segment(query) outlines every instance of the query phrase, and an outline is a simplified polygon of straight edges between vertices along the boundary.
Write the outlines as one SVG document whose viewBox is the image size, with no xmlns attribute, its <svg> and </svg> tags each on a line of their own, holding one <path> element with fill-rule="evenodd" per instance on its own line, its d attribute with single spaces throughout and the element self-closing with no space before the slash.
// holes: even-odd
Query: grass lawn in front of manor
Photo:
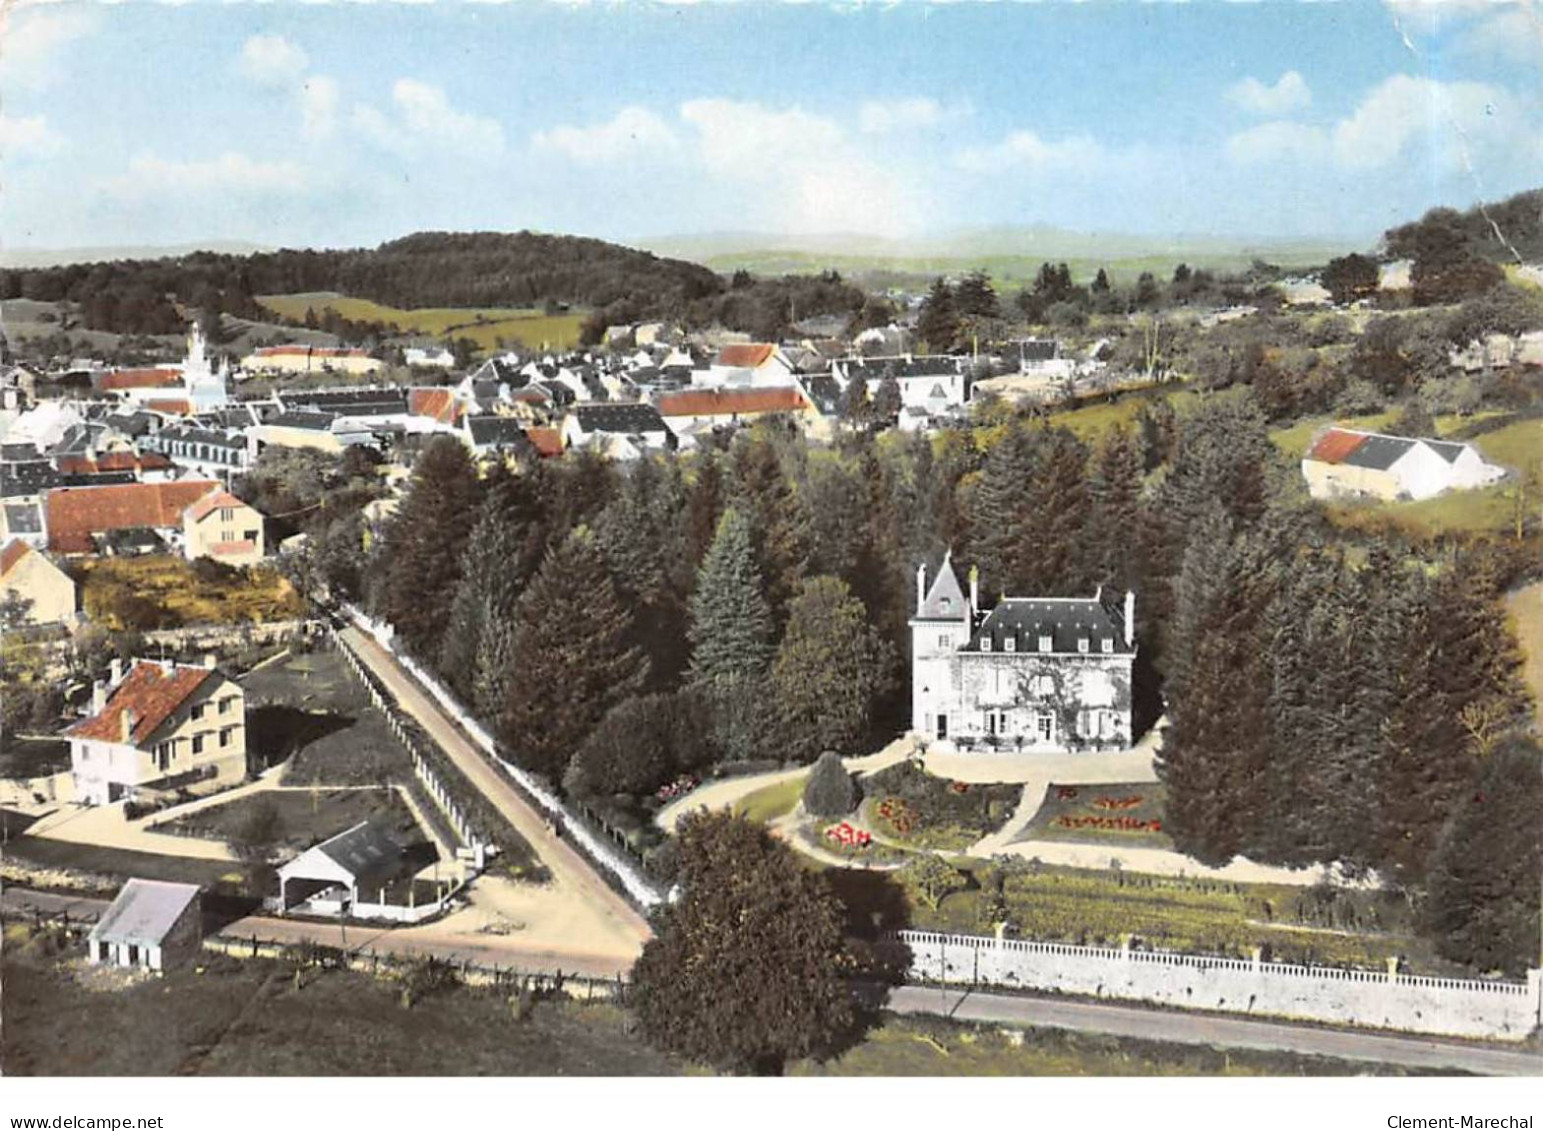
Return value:
<svg viewBox="0 0 1543 1131">
<path fill-rule="evenodd" d="M 732 812 L 754 823 L 766 824 L 790 814 L 800 803 L 807 781 L 807 773 L 802 773 L 786 780 L 773 783 L 748 794 L 733 805 Z"/>
<path fill-rule="evenodd" d="M 1050 784 L 1043 803 L 1017 840 L 1022 841 L 1042 840 L 1171 849 L 1174 844 L 1162 827 L 1167 787 L 1155 781 L 1125 784 L 1075 785 Z"/>
</svg>

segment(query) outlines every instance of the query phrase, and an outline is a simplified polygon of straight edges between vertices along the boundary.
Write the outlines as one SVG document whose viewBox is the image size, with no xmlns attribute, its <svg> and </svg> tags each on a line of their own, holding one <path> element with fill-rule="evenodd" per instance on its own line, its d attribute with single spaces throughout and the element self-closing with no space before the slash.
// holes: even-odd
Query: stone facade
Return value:
<svg viewBox="0 0 1543 1131">
<path fill-rule="evenodd" d="M 918 571 L 918 605 L 910 624 L 912 633 L 913 732 L 931 739 L 948 741 L 962 747 L 1047 752 L 1124 749 L 1132 744 L 1131 685 L 1135 648 L 1133 633 L 1134 595 L 1126 594 L 1122 604 L 1116 605 L 1099 592 L 1092 599 L 1004 598 L 989 611 L 980 608 L 978 579 L 972 571 L 969 597 L 965 595 L 947 557 L 935 581 L 927 587 L 925 566 Z"/>
</svg>

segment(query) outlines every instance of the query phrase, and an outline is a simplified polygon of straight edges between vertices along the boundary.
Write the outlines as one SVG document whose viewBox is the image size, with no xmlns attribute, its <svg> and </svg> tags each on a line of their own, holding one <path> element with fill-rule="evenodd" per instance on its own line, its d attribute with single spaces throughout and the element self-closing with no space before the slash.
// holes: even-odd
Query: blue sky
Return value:
<svg viewBox="0 0 1543 1131">
<path fill-rule="evenodd" d="M 319 246 L 368 245 L 422 228 L 546 229 L 626 240 L 699 232 L 856 233 L 904 237 L 1007 224 L 1128 233 L 1370 239 L 1438 202 L 1461 206 L 1543 183 L 1543 16 L 1507 3 L 1044 3 L 851 5 L 746 3 L 481 4 L 81 3 L 65 0 L 12 10 L 0 64 L 0 238 L 11 247 L 162 244 L 216 239 Z"/>
</svg>

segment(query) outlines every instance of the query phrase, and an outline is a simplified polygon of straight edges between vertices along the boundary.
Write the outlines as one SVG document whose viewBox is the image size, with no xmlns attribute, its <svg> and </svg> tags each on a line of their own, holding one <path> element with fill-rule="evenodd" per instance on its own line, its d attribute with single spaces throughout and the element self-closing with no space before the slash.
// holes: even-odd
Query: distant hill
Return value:
<svg viewBox="0 0 1543 1131">
<path fill-rule="evenodd" d="M 1384 249 L 1389 258 L 1415 258 L 1422 242 L 1429 235 L 1449 234 L 1460 240 L 1466 252 L 1494 263 L 1537 263 L 1543 260 L 1543 188 L 1520 193 L 1499 201 L 1476 206 L 1461 212 L 1448 208 L 1431 209 L 1420 220 L 1390 229 L 1384 237 Z"/>
<path fill-rule="evenodd" d="M 1316 266 L 1345 250 L 1345 240 L 1277 241 L 1197 235 L 1165 237 L 1071 231 L 1046 226 L 1000 227 L 955 231 L 911 240 L 840 234 L 805 237 L 743 232 L 660 237 L 639 242 L 661 254 L 692 260 L 724 273 L 740 269 L 769 274 L 833 270 L 872 282 L 987 270 L 999 284 L 1031 280 L 1042 262 L 1069 262 L 1075 275 L 1091 278 L 1101 266 L 1117 279 L 1133 280 L 1141 271 L 1165 272 L 1181 262 L 1218 271 L 1247 268 L 1256 258 L 1285 267 Z"/>
<path fill-rule="evenodd" d="M 111 246 L 44 249 L 13 248 L 0 250 L 0 268 L 42 268 L 129 259 L 158 259 L 187 256 L 200 251 L 223 254 L 244 255 L 272 249 L 261 245 L 240 241 L 210 241 L 166 246 Z"/>
</svg>

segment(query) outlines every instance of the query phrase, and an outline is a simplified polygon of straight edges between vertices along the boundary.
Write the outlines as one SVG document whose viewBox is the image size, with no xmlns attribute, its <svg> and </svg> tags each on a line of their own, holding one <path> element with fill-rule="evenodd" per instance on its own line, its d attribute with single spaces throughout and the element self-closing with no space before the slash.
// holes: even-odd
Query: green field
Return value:
<svg viewBox="0 0 1543 1131">
<path fill-rule="evenodd" d="M 577 345 L 585 311 L 548 315 L 539 310 L 509 307 L 400 309 L 327 291 L 286 295 L 258 296 L 258 303 L 282 317 L 300 322 L 309 308 L 319 316 L 329 308 L 342 317 L 358 321 L 378 321 L 394 326 L 401 335 L 421 335 L 437 339 L 465 337 L 474 340 L 483 351 L 497 349 L 500 337 L 510 346 L 518 343 L 532 349 L 566 349 Z"/>
<path fill-rule="evenodd" d="M 741 799 L 732 809 L 735 813 L 755 823 L 768 823 L 792 812 L 801 800 L 808 774 L 800 774 L 792 778 L 763 787 Z"/>
</svg>

